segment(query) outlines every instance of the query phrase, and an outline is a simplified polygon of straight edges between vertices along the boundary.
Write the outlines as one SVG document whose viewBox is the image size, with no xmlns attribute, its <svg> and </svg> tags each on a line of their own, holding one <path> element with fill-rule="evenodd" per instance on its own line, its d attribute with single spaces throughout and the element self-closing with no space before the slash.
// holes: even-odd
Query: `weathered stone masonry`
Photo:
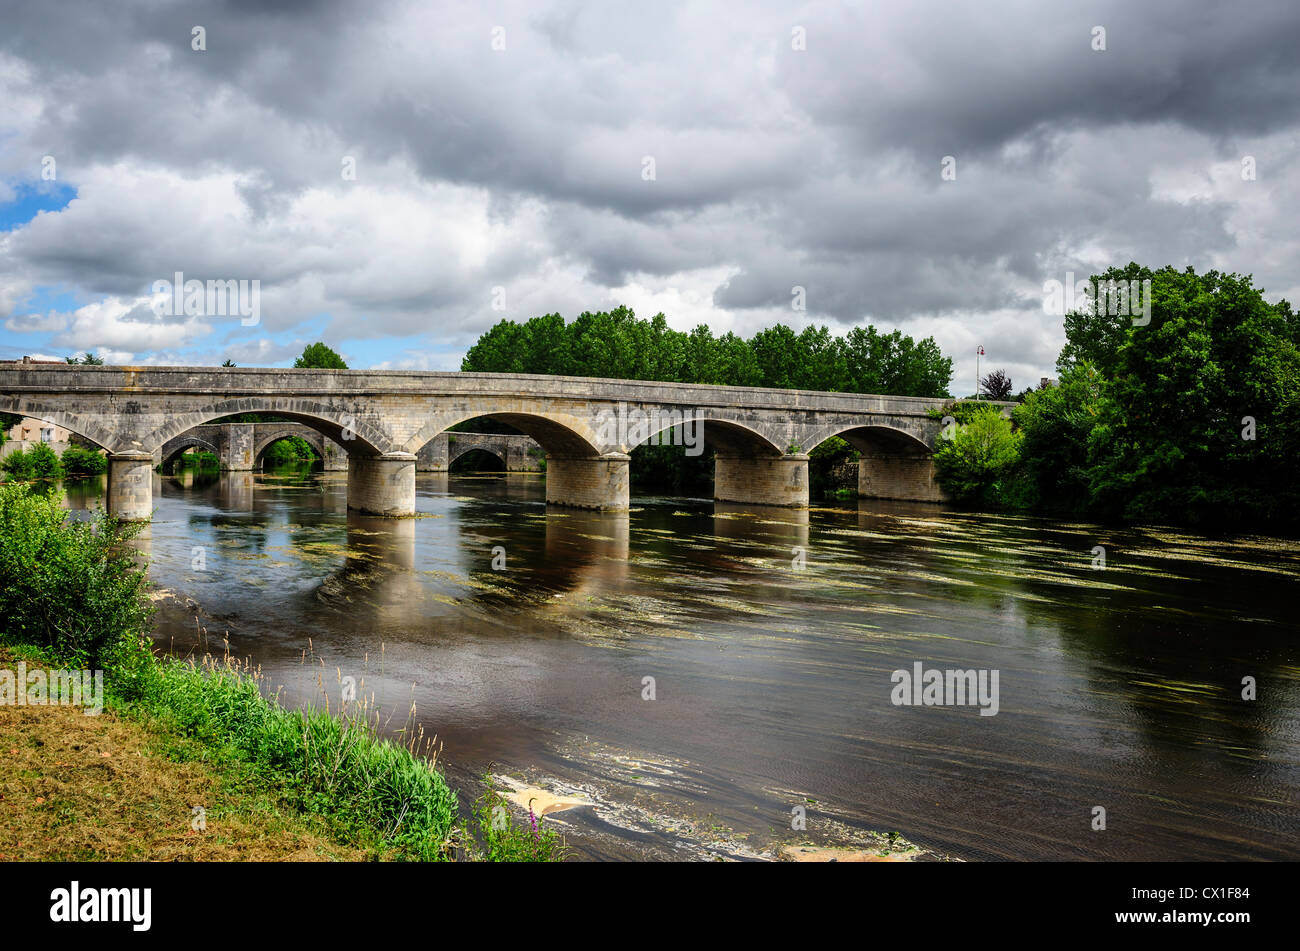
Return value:
<svg viewBox="0 0 1300 951">
<path fill-rule="evenodd" d="M 414 510 L 414 475 L 417 467 L 440 468 L 462 450 L 461 437 L 475 434 L 446 434 L 450 426 L 484 415 L 504 421 L 536 442 L 546 453 L 547 501 L 554 504 L 611 511 L 628 510 L 628 455 L 636 426 L 611 425 L 617 420 L 695 418 L 703 421 L 703 439 L 716 453 L 715 496 L 731 502 L 796 507 L 808 506 L 808 452 L 831 436 L 840 436 L 862 452 L 858 491 L 871 497 L 937 500 L 931 455 L 941 424 L 927 414 L 944 400 L 803 391 L 509 374 L 12 364 L 0 366 L 0 410 L 48 420 L 97 443 L 110 454 L 109 508 L 123 518 L 148 518 L 152 508 L 151 480 L 141 475 L 188 445 L 207 446 L 232 470 L 253 468 L 264 448 L 290 428 L 282 423 L 233 424 L 219 435 L 210 421 L 239 413 L 272 413 L 308 427 L 328 458 L 331 444 L 345 448 L 349 508 L 382 515 L 410 515 Z M 522 468 L 523 442 L 502 448 L 508 469 Z M 338 453 L 330 464 L 341 468 L 345 455 Z"/>
</svg>

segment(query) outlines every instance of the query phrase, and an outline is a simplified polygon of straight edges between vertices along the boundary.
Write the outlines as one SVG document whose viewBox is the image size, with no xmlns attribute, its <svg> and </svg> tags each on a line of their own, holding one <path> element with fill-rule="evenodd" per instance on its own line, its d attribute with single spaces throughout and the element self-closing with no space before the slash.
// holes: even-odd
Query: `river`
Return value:
<svg viewBox="0 0 1300 951">
<path fill-rule="evenodd" d="M 352 677 L 392 729 L 402 725 L 413 702 L 416 721 L 443 745 L 439 763 L 466 803 L 486 770 L 592 800 L 597 805 L 555 814 L 577 855 L 590 858 L 746 858 L 770 856 L 781 843 L 856 844 L 868 830 L 895 832 L 937 854 L 970 860 L 1296 859 L 1300 854 L 1300 645 L 1295 618 L 1300 562 L 1295 541 L 1260 537 L 1213 539 L 1173 529 L 1104 527 L 877 501 L 831 502 L 804 512 L 634 494 L 631 514 L 619 516 L 546 508 L 542 476 L 418 475 L 416 519 L 384 520 L 347 513 L 345 477 L 335 473 L 189 475 L 155 484 L 156 516 L 140 539 L 154 584 L 176 594 L 158 613 L 159 646 L 179 654 L 205 649 L 250 658 L 287 703 L 337 703 L 341 678 Z M 928 668 L 997 671 L 997 715 L 969 706 L 895 706 L 892 672 Z M 75 508 L 98 504 L 97 488 L 82 486 L 69 496 Z M 1242 699 L 1246 677 L 1254 678 L 1256 699 Z M 802 809 L 806 830 L 790 827 Z"/>
</svg>

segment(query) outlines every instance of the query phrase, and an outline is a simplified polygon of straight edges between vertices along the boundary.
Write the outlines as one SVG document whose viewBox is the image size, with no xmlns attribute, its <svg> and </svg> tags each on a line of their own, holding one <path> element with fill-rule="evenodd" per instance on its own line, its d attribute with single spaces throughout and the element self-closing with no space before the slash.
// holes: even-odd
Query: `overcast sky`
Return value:
<svg viewBox="0 0 1300 951">
<path fill-rule="evenodd" d="M 837 333 L 865 323 L 934 338 L 956 362 L 955 395 L 973 390 L 975 347 L 985 347 L 982 369 L 1006 368 L 1018 389 L 1050 374 L 1063 338 L 1060 316 L 1043 312 L 1043 282 L 1131 261 L 1251 272 L 1270 298 L 1299 299 L 1300 7 L 1292 0 L 1231 4 L 1214 2 L 717 4 L 311 2 L 195 4 L 138 0 L 0 3 L 0 358 L 91 350 L 110 362 L 287 365 L 307 341 L 326 339 L 356 367 L 456 369 L 466 348 L 496 320 L 627 306 L 685 331 L 700 323 L 746 335 L 775 322 L 829 324 Z M 154 314 L 150 288 L 178 271 L 188 279 L 260 280 L 260 322 Z M 793 286 L 806 288 L 806 311 L 792 309 Z M 941 177 L 945 155 L 955 159 L 955 181 Z M 202 26 L 206 50 L 193 50 L 195 26 Z"/>
</svg>

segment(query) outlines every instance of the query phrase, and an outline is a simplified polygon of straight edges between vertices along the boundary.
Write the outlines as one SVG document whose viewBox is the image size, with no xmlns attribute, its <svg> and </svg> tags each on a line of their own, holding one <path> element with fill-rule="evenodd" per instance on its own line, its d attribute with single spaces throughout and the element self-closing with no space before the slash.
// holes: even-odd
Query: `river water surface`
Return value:
<svg viewBox="0 0 1300 951">
<path fill-rule="evenodd" d="M 634 497 L 631 515 L 601 515 L 546 507 L 543 477 L 418 475 L 417 519 L 393 521 L 348 514 L 344 477 L 330 473 L 291 478 L 246 474 L 161 479 L 155 486 L 156 516 L 141 538 L 154 583 L 180 598 L 158 613 L 158 642 L 180 655 L 201 648 L 251 658 L 287 703 L 337 701 L 340 676 L 353 676 L 396 728 L 413 702 L 420 725 L 442 742 L 441 766 L 466 803 L 488 769 L 597 803 L 555 815 L 578 853 L 589 858 L 766 857 L 784 842 L 854 845 L 868 830 L 895 832 L 939 854 L 965 859 L 1300 859 L 1300 648 L 1295 617 L 1300 561 L 1293 541 L 1256 537 L 1223 541 L 1174 530 L 1105 528 L 882 501 L 834 502 L 804 513 L 677 498 Z M 892 672 L 920 661 L 926 668 L 998 670 L 999 711 L 983 717 L 975 706 L 894 706 Z M 806 831 L 790 828 L 796 806 L 806 813 Z M 1255 680 L 1256 700 L 1241 698 L 1246 676 Z M 1106 829 L 1093 829 L 1097 806 L 1105 809 Z M 1096 545 L 1105 548 L 1105 569 L 1094 568 Z"/>
</svg>

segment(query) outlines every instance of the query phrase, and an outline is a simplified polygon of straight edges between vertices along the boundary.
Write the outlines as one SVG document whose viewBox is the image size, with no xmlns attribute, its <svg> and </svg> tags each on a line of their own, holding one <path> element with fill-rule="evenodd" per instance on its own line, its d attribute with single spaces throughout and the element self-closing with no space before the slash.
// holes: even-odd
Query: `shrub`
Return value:
<svg viewBox="0 0 1300 951">
<path fill-rule="evenodd" d="M 1022 436 L 1013 429 L 1010 421 L 1001 415 L 997 407 L 989 407 L 987 411 L 976 413 L 971 421 L 964 425 L 959 424 L 951 438 L 944 439 L 934 458 L 937 476 L 944 490 L 956 501 L 963 504 L 1001 507 L 1013 501 L 1018 492 L 1014 482 Z"/>
<path fill-rule="evenodd" d="M 63 472 L 59 457 L 49 445 L 44 443 L 35 443 L 26 450 L 17 450 L 5 457 L 0 466 L 16 480 L 29 480 L 40 479 L 55 480 L 61 477 Z"/>
<path fill-rule="evenodd" d="M 18 449 L 6 456 L 0 463 L 0 468 L 15 480 L 28 480 L 32 478 L 32 465 L 30 456 L 21 449 Z"/>
<path fill-rule="evenodd" d="M 107 468 L 107 457 L 101 453 L 78 445 L 69 445 L 64 451 L 61 457 L 62 467 L 66 474 L 76 476 L 85 476 L 103 474 Z"/>
<path fill-rule="evenodd" d="M 146 637 L 151 613 L 144 571 L 125 544 L 141 527 L 119 522 L 101 511 L 89 520 L 73 521 L 61 507 L 61 494 L 35 495 L 26 484 L 0 485 L 0 617 L 4 618 L 4 637 L 14 643 L 27 643 L 50 649 L 60 660 L 79 666 L 119 670 L 128 680 L 150 656 Z"/>
<path fill-rule="evenodd" d="M 293 463 L 314 461 L 318 458 L 315 450 L 302 437 L 292 436 L 275 441 L 265 452 L 265 459 L 273 464 L 280 463 Z"/>
<path fill-rule="evenodd" d="M 487 787 L 483 795 L 473 805 L 473 815 L 486 849 L 485 859 L 495 862 L 539 862 L 562 861 L 568 853 L 564 842 L 552 829 L 544 827 L 542 818 L 535 815 L 529 805 L 529 824 L 525 826 L 516 820 L 511 813 L 508 801 L 494 787 L 491 777 L 486 776 Z"/>
<path fill-rule="evenodd" d="M 1059 512 L 1082 513 L 1088 504 L 1090 489 L 1087 476 L 1087 455 L 1090 435 L 1097 422 L 1101 397 L 1099 376 L 1090 365 L 1067 368 L 1057 385 L 1031 392 L 1013 412 L 1014 425 L 1025 435 L 1020 448 L 1021 468 L 1028 506 Z"/>
<path fill-rule="evenodd" d="M 196 450 L 182 453 L 174 459 L 173 468 L 190 468 L 204 470 L 220 468 L 220 459 L 216 454 L 203 450 Z"/>
<path fill-rule="evenodd" d="M 62 467 L 58 456 L 48 444 L 41 442 L 32 445 L 27 452 L 30 459 L 33 477 L 40 479 L 58 479 L 62 474 Z"/>
</svg>

